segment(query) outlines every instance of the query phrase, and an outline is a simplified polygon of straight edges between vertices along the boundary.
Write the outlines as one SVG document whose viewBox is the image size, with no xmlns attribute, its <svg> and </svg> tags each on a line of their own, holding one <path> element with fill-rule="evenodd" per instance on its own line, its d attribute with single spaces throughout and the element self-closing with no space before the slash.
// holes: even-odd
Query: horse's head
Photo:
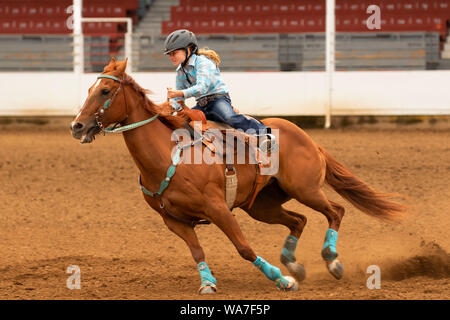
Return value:
<svg viewBox="0 0 450 320">
<path fill-rule="evenodd" d="M 78 114 L 75 118 L 70 127 L 73 137 L 77 139 L 81 139 L 81 143 L 89 143 L 94 140 L 94 136 L 113 123 L 117 123 L 125 121 L 127 117 L 127 103 L 124 95 L 125 89 L 122 83 L 125 72 L 127 61 L 117 61 L 113 58 L 104 69 L 103 73 L 99 76 L 93 86 L 90 87 L 88 96 L 83 106 Z"/>
</svg>

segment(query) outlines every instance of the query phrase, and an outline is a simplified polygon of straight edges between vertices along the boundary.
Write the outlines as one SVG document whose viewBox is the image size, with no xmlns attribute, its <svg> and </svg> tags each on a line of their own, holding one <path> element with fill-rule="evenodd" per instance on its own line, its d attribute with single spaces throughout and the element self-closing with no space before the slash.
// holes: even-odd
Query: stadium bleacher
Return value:
<svg viewBox="0 0 450 320">
<path fill-rule="evenodd" d="M 201 34 L 234 33 L 284 33 L 325 32 L 325 0 L 267 0 L 255 1 L 247 0 L 237 1 L 227 0 L 223 1 L 211 0 L 180 0 L 180 4 L 171 8 L 171 19 L 163 22 L 162 33 L 167 34 L 179 28 L 190 28 L 194 32 Z M 435 31 L 440 32 L 442 36 L 447 35 L 446 22 L 450 17 L 450 2 L 443 0 L 373 0 L 369 1 L 359 0 L 336 0 L 336 32 L 369 32 L 365 23 L 368 17 L 367 8 L 371 5 L 378 5 L 383 13 L 381 22 L 382 32 L 421 31 Z M 376 30 L 372 32 L 380 32 Z"/>
<path fill-rule="evenodd" d="M 336 0 L 336 57 L 338 70 L 365 70 L 420 69 L 435 68 L 439 63 L 441 42 L 447 37 L 447 26 L 450 19 L 450 0 Z M 258 1 L 244 0 L 240 1 L 226 0 L 181 0 L 170 8 L 170 18 L 162 22 L 161 32 L 164 36 L 177 29 L 187 28 L 199 35 L 209 36 L 220 35 L 247 35 L 254 39 L 258 35 L 270 38 L 271 33 L 276 37 L 271 41 L 278 41 L 278 56 L 279 70 L 323 70 L 325 55 L 325 40 L 324 35 L 326 24 L 325 10 L 327 0 L 264 0 Z M 367 8 L 372 5 L 377 5 L 381 11 L 381 29 L 368 30 L 367 19 L 371 14 Z M 248 59 L 272 55 L 274 50 L 260 49 L 247 55 Z M 232 53 L 229 57 L 225 49 L 223 70 L 229 70 L 225 61 L 235 59 Z M 270 39 L 264 47 L 269 47 Z M 368 46 L 363 51 L 360 46 Z M 248 46 L 255 40 L 249 40 Z M 265 70 L 273 70 L 271 66 Z M 253 70 L 250 66 L 247 70 Z"/>
<path fill-rule="evenodd" d="M 172 66 L 160 52 L 165 35 L 179 28 L 186 28 L 196 32 L 203 45 L 218 49 L 222 57 L 221 69 L 233 71 L 260 70 L 323 70 L 323 63 L 317 61 L 324 56 L 324 41 L 326 0 L 121 0 L 83 0 L 83 17 L 132 17 L 134 24 L 133 58 L 135 70 L 162 71 L 171 70 Z M 450 58 L 450 41 L 448 36 L 448 23 L 450 19 L 450 0 L 336 0 L 337 70 L 387 69 L 418 69 L 435 68 L 439 63 L 441 50 L 443 58 Z M 17 53 L 40 39 L 44 44 L 47 36 L 52 35 L 52 42 L 56 44 L 58 37 L 65 47 L 68 42 L 66 37 L 71 37 L 70 22 L 72 0 L 0 0 L 0 48 L 1 59 L 14 59 L 13 48 L 16 40 Z M 105 22 L 84 22 L 86 71 L 98 71 L 111 54 L 119 55 L 123 44 L 123 33 L 126 29 L 125 23 Z M 368 30 L 366 23 L 369 14 L 366 9 L 371 5 L 378 5 L 381 10 L 381 30 Z M 28 48 L 34 58 L 45 56 L 42 45 Z M 61 70 L 67 70 L 68 55 L 61 66 Z M 26 70 L 27 59 L 18 61 L 22 63 L 21 70 Z M 30 70 L 35 70 L 37 65 L 30 61 Z M 4 70 L 6 63 L 2 61 L 0 70 Z M 58 69 L 53 65 L 42 69 Z M 384 54 L 374 54 L 381 49 Z M 366 46 L 368 50 L 361 50 L 361 46 Z M 9 46 L 7 51 L 3 43 Z"/>
<path fill-rule="evenodd" d="M 171 6 L 169 19 L 162 24 L 162 34 L 167 34 L 178 28 L 187 27 L 200 34 L 235 33 L 283 33 L 324 32 L 325 24 L 325 0 L 217 0 L 180 0 L 179 5 Z M 446 35 L 446 21 L 450 19 L 450 2 L 445 0 L 336 0 L 336 30 L 344 32 L 366 32 L 367 6 L 378 5 L 382 12 L 382 32 L 415 31 L 438 31 L 442 35 Z M 37 1 L 15 0 L 0 0 L 0 33 L 25 33 L 32 34 L 47 33 L 58 34 L 72 32 L 64 23 L 71 13 L 66 9 L 72 5 L 72 0 L 45 0 Z M 83 0 L 83 17 L 132 17 L 136 24 L 139 19 L 138 10 L 140 6 L 140 0 L 123 1 L 119 0 Z M 111 32 L 111 25 L 96 25 L 86 31 Z"/>
<path fill-rule="evenodd" d="M 18 0 L 0 0 L 0 55 L 3 59 L 0 65 L 0 70 L 67 70 L 73 58 L 73 54 L 70 43 L 72 42 L 71 20 L 73 0 L 38 0 L 34 1 Z M 84 44 L 85 48 L 85 71 L 94 72 L 101 70 L 104 64 L 112 54 L 118 55 L 118 53 L 123 46 L 123 34 L 126 29 L 126 23 L 108 22 L 85 22 L 82 27 L 85 38 Z M 143 0 L 130 0 L 126 1 L 116 0 L 103 1 L 99 0 L 83 0 L 83 17 L 131 17 L 134 23 L 138 23 L 139 19 L 138 10 Z M 56 49 L 58 43 L 65 49 L 61 51 Z M 49 39 L 53 41 L 53 45 L 48 44 Z M 53 60 L 49 59 L 41 57 L 53 57 Z"/>
<path fill-rule="evenodd" d="M 68 34 L 72 32 L 67 23 L 66 23 L 72 12 L 69 8 L 73 5 L 73 0 L 45 0 L 37 1 L 15 0 L 0 0 L 0 33 L 15 34 Z M 101 0 L 83 0 L 83 17 L 132 17 L 134 22 L 138 23 L 138 14 L 139 0 L 124 1 L 118 0 L 111 0 L 106 2 Z M 118 24 L 105 23 L 86 25 L 86 33 L 104 33 L 119 32 Z"/>
</svg>

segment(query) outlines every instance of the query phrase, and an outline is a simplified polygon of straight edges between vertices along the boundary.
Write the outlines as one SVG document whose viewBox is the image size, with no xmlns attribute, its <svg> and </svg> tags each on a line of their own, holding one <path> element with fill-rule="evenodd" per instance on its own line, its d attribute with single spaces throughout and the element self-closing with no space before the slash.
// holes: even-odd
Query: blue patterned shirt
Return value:
<svg viewBox="0 0 450 320">
<path fill-rule="evenodd" d="M 185 71 L 184 73 L 180 64 L 176 70 L 176 86 L 177 90 L 182 90 L 184 97 L 174 98 L 175 101 L 183 101 L 187 98 L 194 97 L 198 100 L 201 97 L 214 94 L 223 94 L 228 93 L 228 89 L 225 84 L 219 69 L 214 62 L 206 57 L 207 56 L 193 54 L 189 60 L 185 67 Z M 179 108 L 178 103 L 172 103 L 175 109 Z M 186 78 L 186 74 L 188 76 L 191 83 L 190 84 Z"/>
</svg>

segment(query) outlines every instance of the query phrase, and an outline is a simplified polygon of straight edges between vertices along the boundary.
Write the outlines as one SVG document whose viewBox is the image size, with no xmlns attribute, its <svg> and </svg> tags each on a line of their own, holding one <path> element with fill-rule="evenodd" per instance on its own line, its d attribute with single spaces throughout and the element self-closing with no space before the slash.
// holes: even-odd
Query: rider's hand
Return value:
<svg viewBox="0 0 450 320">
<path fill-rule="evenodd" d="M 167 98 L 170 99 L 179 97 L 183 97 L 183 92 L 180 90 L 172 90 L 171 88 L 167 88 Z"/>
</svg>

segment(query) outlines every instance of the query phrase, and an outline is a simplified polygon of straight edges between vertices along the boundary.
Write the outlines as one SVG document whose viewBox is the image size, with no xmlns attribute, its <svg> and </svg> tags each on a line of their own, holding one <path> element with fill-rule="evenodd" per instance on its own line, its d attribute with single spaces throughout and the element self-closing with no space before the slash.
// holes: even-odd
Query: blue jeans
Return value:
<svg viewBox="0 0 450 320">
<path fill-rule="evenodd" d="M 236 113 L 232 107 L 230 98 L 226 96 L 221 96 L 210 102 L 203 107 L 197 105 L 191 109 L 202 110 L 208 120 L 220 122 L 225 123 L 231 126 L 236 129 L 241 129 L 246 132 L 249 129 L 254 129 L 257 133 L 261 132 L 258 130 L 267 130 L 268 127 L 259 121 L 253 118 L 249 119 L 243 115 Z"/>
</svg>

